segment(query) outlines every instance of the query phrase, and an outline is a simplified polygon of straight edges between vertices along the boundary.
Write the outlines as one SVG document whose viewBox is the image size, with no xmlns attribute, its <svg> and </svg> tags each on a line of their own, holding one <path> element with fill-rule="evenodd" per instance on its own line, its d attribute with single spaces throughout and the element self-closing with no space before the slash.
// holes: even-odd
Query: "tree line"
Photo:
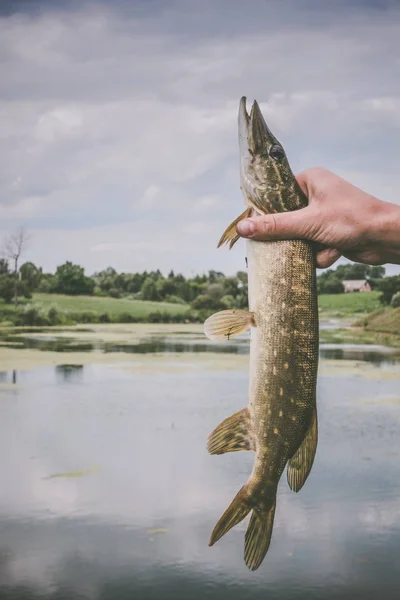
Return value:
<svg viewBox="0 0 400 600">
<path fill-rule="evenodd" d="M 47 273 L 30 261 L 18 265 L 26 246 L 27 236 L 22 229 L 8 239 L 4 256 L 0 260 L 0 297 L 5 303 L 18 302 L 18 297 L 30 298 L 33 292 L 101 296 L 189 304 L 195 311 L 237 308 L 246 308 L 248 302 L 247 271 L 238 271 L 234 276 L 226 276 L 220 272 L 212 270 L 205 274 L 186 277 L 171 270 L 167 275 L 163 275 L 160 270 L 128 273 L 109 267 L 90 276 L 86 275 L 84 267 L 68 261 L 57 267 L 54 273 Z M 400 276 L 385 277 L 385 268 L 381 266 L 371 266 L 358 263 L 351 263 L 322 271 L 317 278 L 318 294 L 344 293 L 343 280 L 367 279 L 372 288 L 381 291 L 381 300 L 383 304 L 390 304 L 394 295 L 400 293 Z"/>
<path fill-rule="evenodd" d="M 211 269 L 208 273 L 187 278 L 172 270 L 165 276 L 158 270 L 132 273 L 118 272 L 111 267 L 87 276 L 83 267 L 68 261 L 57 267 L 55 273 L 45 273 L 42 268 L 30 262 L 25 262 L 15 271 L 9 261 L 3 258 L 0 261 L 0 296 L 7 304 L 20 297 L 30 298 L 33 292 L 66 294 L 103 296 L 175 303 L 186 303 L 196 310 L 208 309 L 217 310 L 232 308 L 246 308 L 248 299 L 247 272 L 239 270 L 234 276 L 227 276 Z M 343 293 L 343 280 L 353 279 L 366 279 L 373 289 L 381 290 L 383 304 L 389 304 L 394 294 L 400 291 L 400 276 L 385 277 L 385 267 L 371 266 L 355 263 L 323 271 L 317 278 L 318 294 Z"/>
</svg>

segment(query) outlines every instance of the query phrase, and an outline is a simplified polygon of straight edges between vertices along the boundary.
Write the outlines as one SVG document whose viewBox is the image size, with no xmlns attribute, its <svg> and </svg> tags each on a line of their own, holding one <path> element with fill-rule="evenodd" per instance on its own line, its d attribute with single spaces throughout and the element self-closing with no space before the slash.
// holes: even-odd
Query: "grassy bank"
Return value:
<svg viewBox="0 0 400 600">
<path fill-rule="evenodd" d="M 400 336 L 400 308 L 388 308 L 381 309 L 369 315 L 358 324 L 368 331 L 372 331 L 382 333 L 387 333 Z"/>
<path fill-rule="evenodd" d="M 91 296 L 72 296 L 53 294 L 35 294 L 30 302 L 26 301 L 17 307 L 0 303 L 0 323 L 7 323 L 19 326 L 33 326 L 66 325 L 81 323 L 174 323 L 193 321 L 203 322 L 208 314 L 198 314 L 190 309 L 189 305 Z M 375 343 L 393 346 L 400 346 L 400 309 L 382 308 L 379 302 L 379 292 L 360 293 L 319 296 L 320 318 L 325 319 L 342 319 L 356 323 L 356 327 L 345 328 L 334 330 L 321 330 L 321 341 L 339 343 Z"/>
<path fill-rule="evenodd" d="M 400 308 L 395 309 L 388 307 L 378 310 L 356 321 L 353 326 L 340 329 L 330 330 L 320 330 L 320 342 L 340 344 L 346 343 L 369 344 L 375 344 L 392 347 L 400 348 Z"/>
<path fill-rule="evenodd" d="M 400 348 L 400 335 L 386 333 L 355 327 L 347 327 L 349 328 L 330 330 L 320 330 L 320 343 L 339 344 L 352 344 L 377 345 L 395 348 Z"/>
</svg>

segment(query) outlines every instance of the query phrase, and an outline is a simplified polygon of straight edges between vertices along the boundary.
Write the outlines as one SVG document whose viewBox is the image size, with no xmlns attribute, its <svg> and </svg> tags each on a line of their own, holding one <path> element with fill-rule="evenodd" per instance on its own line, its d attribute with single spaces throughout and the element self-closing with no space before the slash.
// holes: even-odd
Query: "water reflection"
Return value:
<svg viewBox="0 0 400 600">
<path fill-rule="evenodd" d="M 58 337 L 52 332 L 44 337 L 31 332 L 25 335 L 7 334 L 0 334 L 0 346 L 16 349 L 37 349 L 43 351 L 66 352 L 86 352 L 99 351 L 107 353 L 153 354 L 180 353 L 205 353 L 210 352 L 217 353 L 243 355 L 249 353 L 249 334 L 244 334 L 233 341 L 217 343 L 207 340 L 202 333 L 197 334 L 181 332 L 174 334 L 162 335 L 156 333 L 142 337 L 132 343 L 108 342 L 101 339 L 89 341 L 79 337 L 73 338 Z M 400 360 L 400 353 L 395 350 L 377 346 L 349 344 L 322 344 L 320 346 L 320 356 L 324 359 L 335 359 L 368 361 L 377 365 L 388 364 L 392 365 Z"/>
<path fill-rule="evenodd" d="M 16 384 L 17 382 L 17 371 L 18 370 L 14 369 L 10 371 L 0 371 L 0 383 L 5 383 L 12 382 L 12 384 Z"/>
<path fill-rule="evenodd" d="M 320 357 L 323 359 L 348 360 L 352 360 L 369 362 L 378 365 L 393 365 L 399 362 L 399 356 L 396 351 L 391 352 L 387 352 L 385 348 L 379 348 L 375 350 L 368 346 L 356 345 L 348 346 L 341 344 L 333 345 L 335 344 L 320 344 Z"/>
<path fill-rule="evenodd" d="M 345 375 L 320 376 L 318 386 L 319 418 L 319 447 L 312 473 L 302 492 L 293 495 L 283 478 L 279 491 L 275 527 L 270 551 L 260 570 L 251 574 L 242 562 L 246 521 L 233 530 L 211 549 L 207 544 L 213 525 L 251 472 L 253 456 L 251 452 L 209 457 L 205 446 L 208 433 L 222 420 L 246 404 L 248 382 L 247 373 L 208 371 L 142 373 L 113 365 L 65 365 L 18 373 L 19 384 L 10 390 L 5 384 L 0 403 L 0 453 L 2 457 L 2 487 L 0 495 L 0 598 L 7 600 L 69 599 L 74 598 L 113 600 L 137 598 L 143 600 L 231 599 L 330 600 L 353 598 L 374 599 L 383 593 L 388 600 L 397 600 L 400 581 L 397 549 L 400 542 L 400 479 L 399 474 L 400 404 L 380 402 L 383 398 L 399 396 L 399 380 L 357 378 Z M 12 371 L 0 377 L 3 384 L 12 383 Z"/>
<path fill-rule="evenodd" d="M 72 382 L 81 382 L 83 379 L 83 365 L 70 364 L 64 364 L 62 365 L 57 365 L 55 368 L 56 375 L 59 380 L 64 383 L 65 382 L 69 383 Z"/>
</svg>

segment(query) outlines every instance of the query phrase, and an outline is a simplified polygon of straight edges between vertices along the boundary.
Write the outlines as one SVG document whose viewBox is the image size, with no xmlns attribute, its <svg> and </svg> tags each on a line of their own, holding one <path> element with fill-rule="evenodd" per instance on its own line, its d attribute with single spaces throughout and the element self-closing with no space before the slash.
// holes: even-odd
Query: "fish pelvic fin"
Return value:
<svg viewBox="0 0 400 600">
<path fill-rule="evenodd" d="M 242 487 L 216 525 L 212 533 L 209 544 L 211 546 L 233 527 L 243 520 L 252 509 L 252 515 L 245 536 L 244 558 L 246 564 L 250 570 L 256 570 L 261 564 L 269 548 L 272 534 L 275 511 L 276 499 L 276 488 L 271 496 L 264 496 L 260 491 L 259 487 L 254 485 L 251 476 L 249 481 Z"/>
<path fill-rule="evenodd" d="M 204 324 L 204 333 L 210 340 L 217 341 L 228 341 L 233 337 L 239 335 L 251 327 L 255 326 L 254 313 L 249 311 L 236 309 L 229 309 L 216 313 L 208 318 Z"/>
<path fill-rule="evenodd" d="M 254 444 L 251 432 L 251 423 L 248 408 L 244 409 L 232 415 L 220 423 L 214 431 L 210 434 L 208 439 L 207 448 L 210 454 L 220 454 L 244 450 L 254 450 Z"/>
<path fill-rule="evenodd" d="M 257 507 L 253 509 L 252 515 L 245 536 L 244 560 L 249 569 L 253 571 L 257 569 L 261 564 L 269 548 L 272 534 L 276 504 L 275 502 L 267 509 Z"/>
<path fill-rule="evenodd" d="M 316 408 L 314 410 L 311 424 L 301 444 L 298 449 L 288 462 L 287 473 L 287 478 L 288 484 L 292 491 L 297 492 L 302 488 L 311 470 L 314 461 L 318 439 L 318 432 L 317 413 Z"/>
<path fill-rule="evenodd" d="M 229 243 L 230 250 L 236 242 L 240 239 L 240 237 L 236 229 L 237 224 L 243 219 L 251 216 L 252 212 L 251 207 L 247 207 L 245 211 L 230 224 L 224 232 L 221 237 L 218 244 L 218 248 L 224 244 Z"/>
</svg>

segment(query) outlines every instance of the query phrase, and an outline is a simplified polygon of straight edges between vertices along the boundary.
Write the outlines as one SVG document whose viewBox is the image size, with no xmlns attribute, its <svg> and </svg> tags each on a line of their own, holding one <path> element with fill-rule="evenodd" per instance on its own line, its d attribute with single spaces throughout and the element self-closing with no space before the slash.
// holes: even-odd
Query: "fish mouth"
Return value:
<svg viewBox="0 0 400 600">
<path fill-rule="evenodd" d="M 240 101 L 238 122 L 239 130 L 239 141 L 241 160 L 248 161 L 255 154 L 261 154 L 268 151 L 271 146 L 278 142 L 268 127 L 265 121 L 260 108 L 256 100 L 254 100 L 251 110 L 250 115 L 247 113 L 246 104 L 246 97 L 242 97 Z"/>
<path fill-rule="evenodd" d="M 245 200 L 245 205 L 256 205 L 255 199 L 257 195 L 255 188 L 256 184 L 269 161 L 269 152 L 272 146 L 279 145 L 278 141 L 267 126 L 259 106 L 256 100 L 254 100 L 249 116 L 246 109 L 246 97 L 242 97 L 240 101 L 238 121 L 240 160 L 240 184 Z"/>
</svg>

